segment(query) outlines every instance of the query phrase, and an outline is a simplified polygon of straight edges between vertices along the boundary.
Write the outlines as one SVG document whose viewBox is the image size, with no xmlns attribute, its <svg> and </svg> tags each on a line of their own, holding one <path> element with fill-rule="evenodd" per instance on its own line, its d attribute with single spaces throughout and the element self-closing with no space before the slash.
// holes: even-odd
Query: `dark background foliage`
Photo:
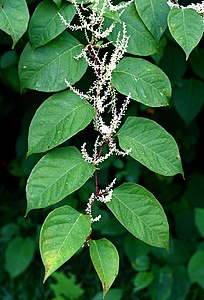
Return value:
<svg viewBox="0 0 204 300">
<path fill-rule="evenodd" d="M 132 103 L 128 111 L 129 115 L 145 116 L 156 121 L 175 137 L 180 149 L 185 175 L 185 179 L 180 175 L 173 177 L 165 177 L 157 175 L 138 164 L 130 158 L 116 158 L 110 159 L 102 166 L 99 179 L 101 186 L 106 185 L 116 175 L 118 182 L 129 181 L 140 183 L 151 191 L 161 203 L 167 215 L 170 226 L 170 254 L 163 250 L 150 247 L 135 239 L 119 225 L 109 212 L 105 211 L 100 205 L 96 208 L 103 216 L 103 223 L 98 222 L 95 226 L 97 238 L 107 236 L 116 246 L 120 255 L 120 273 L 106 299 L 146 299 L 161 300 L 204 299 L 204 237 L 203 233 L 204 221 L 198 217 L 200 211 L 198 208 L 204 209 L 204 162 L 203 129 L 204 77 L 204 45 L 203 41 L 193 50 L 187 62 L 181 48 L 173 40 L 166 31 L 161 55 L 150 57 L 167 74 L 171 81 L 173 89 L 173 96 L 169 107 L 152 109 L 136 103 Z M 100 283 L 93 268 L 89 262 L 87 249 L 83 249 L 80 255 L 76 255 L 57 272 L 43 285 L 42 283 L 44 272 L 39 253 L 38 246 L 39 229 L 50 208 L 39 211 L 33 211 L 24 219 L 26 206 L 25 189 L 26 180 L 32 168 L 39 158 L 38 154 L 26 159 L 28 129 L 32 116 L 44 99 L 48 98 L 49 94 L 28 90 L 20 93 L 17 65 L 21 53 L 28 39 L 26 33 L 13 50 L 11 38 L 0 31 L 0 120 L 1 136 L 0 159 L 0 197 L 1 201 L 0 210 L 0 262 L 1 266 L 0 279 L 0 299 L 5 300 L 15 299 L 21 300 L 56 299 L 102 299 L 100 292 Z M 91 179 L 84 187 L 63 201 L 82 211 L 93 187 Z M 69 143 L 81 147 L 80 135 L 86 135 L 91 146 L 93 141 L 88 128 L 72 139 Z M 28 1 L 30 12 L 34 9 L 39 1 Z M 190 3 L 183 0 L 184 5 Z M 79 83 L 82 87 L 84 82 Z"/>
</svg>

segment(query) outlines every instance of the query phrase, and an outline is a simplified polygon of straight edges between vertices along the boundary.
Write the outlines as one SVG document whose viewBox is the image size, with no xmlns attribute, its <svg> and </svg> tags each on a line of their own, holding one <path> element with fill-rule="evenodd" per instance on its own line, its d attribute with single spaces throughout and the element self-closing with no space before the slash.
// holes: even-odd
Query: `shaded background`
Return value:
<svg viewBox="0 0 204 300">
<path fill-rule="evenodd" d="M 130 158 L 111 158 L 102 165 L 99 180 L 101 186 L 105 186 L 116 175 L 118 184 L 127 181 L 140 183 L 154 194 L 163 206 L 169 221 L 171 238 L 170 245 L 170 254 L 163 250 L 147 246 L 133 237 L 99 204 L 95 212 L 102 214 L 103 221 L 94 225 L 96 238 L 108 237 L 116 246 L 120 255 L 120 272 L 112 288 L 105 299 L 110 300 L 131 299 L 175 300 L 190 299 L 204 299 L 204 161 L 203 130 L 204 76 L 204 45 L 203 41 L 195 48 L 186 63 L 184 52 L 171 38 L 170 34 L 166 31 L 161 47 L 161 54 L 150 58 L 167 74 L 171 81 L 173 90 L 172 100 L 168 108 L 162 108 L 152 109 L 136 103 L 131 103 L 127 114 L 147 117 L 156 121 L 175 137 L 180 149 L 185 175 L 185 180 L 179 175 L 172 177 L 164 177 L 153 173 Z M 12 42 L 9 36 L 0 31 L 0 124 L 1 136 L 0 159 L 0 254 L 0 263 L 1 267 L 0 278 L 0 299 L 5 300 L 15 299 L 29 300 L 48 299 L 63 300 L 85 299 L 98 300 L 102 299 L 100 283 L 90 262 L 87 248 L 82 250 L 64 265 L 43 285 L 42 283 L 44 272 L 38 249 L 38 239 L 40 227 L 51 208 L 33 211 L 24 219 L 26 206 L 25 187 L 27 178 L 33 166 L 39 159 L 41 155 L 33 155 L 29 158 L 25 159 L 27 148 L 27 133 L 32 116 L 41 103 L 51 95 L 29 90 L 20 93 L 19 82 L 17 68 L 19 57 L 28 39 L 26 33 L 13 50 L 11 50 Z M 81 211 L 85 209 L 86 202 L 94 188 L 94 183 L 90 180 L 78 191 L 62 201 Z M 90 139 L 87 143 L 92 144 L 88 128 L 67 142 L 80 148 L 82 135 L 86 135 Z M 31 13 L 39 1 L 28 1 Z M 85 84 L 82 78 L 78 86 Z M 189 4 L 189 0 L 182 3 Z"/>
</svg>

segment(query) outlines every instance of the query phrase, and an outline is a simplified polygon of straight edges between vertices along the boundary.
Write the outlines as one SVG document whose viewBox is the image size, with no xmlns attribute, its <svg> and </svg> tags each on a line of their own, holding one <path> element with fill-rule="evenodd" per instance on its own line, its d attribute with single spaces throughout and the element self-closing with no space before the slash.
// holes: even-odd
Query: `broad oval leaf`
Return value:
<svg viewBox="0 0 204 300">
<path fill-rule="evenodd" d="M 21 89 L 28 88 L 41 91 L 48 92 L 54 92 L 63 90 L 68 87 L 65 82 L 65 78 L 72 84 L 76 83 L 82 77 L 85 72 L 87 67 L 87 63 L 84 59 L 76 60 L 74 57 L 80 53 L 82 49 L 80 42 L 67 32 L 63 32 L 63 33 L 50 42 L 43 46 L 33 50 L 30 43 L 27 44 L 22 53 L 20 58 L 19 65 L 19 78 L 20 76 Z"/>
<path fill-rule="evenodd" d="M 154 278 L 154 276 L 152 272 L 147 272 L 147 271 L 145 272 L 141 272 L 137 273 L 137 274 L 134 279 L 134 290 L 135 292 L 145 288 L 151 284 Z"/>
<path fill-rule="evenodd" d="M 97 273 L 102 284 L 103 290 L 103 297 L 104 297 L 113 283 L 118 273 L 119 267 L 119 258 L 117 250 L 113 244 L 109 241 L 107 239 L 103 238 L 104 239 L 96 240 L 90 240 L 90 254 L 92 262 Z"/>
<path fill-rule="evenodd" d="M 66 91 L 59 93 L 55 94 L 46 100 L 39 108 L 36 112 L 33 118 L 29 129 L 28 144 L 28 155 L 35 153 L 43 152 L 48 150 L 62 143 L 71 137 L 84 128 L 90 123 L 93 118 L 95 114 L 95 110 L 86 100 L 82 100 L 78 95 L 71 91 Z"/>
<path fill-rule="evenodd" d="M 183 175 L 181 160 L 178 147 L 175 141 L 171 135 L 167 131 L 154 121 L 145 118 L 135 117 L 128 117 L 126 121 L 117 134 L 119 140 L 119 144 L 121 148 L 125 151 L 131 148 L 130 156 L 131 156 L 145 166 L 156 173 L 167 176 L 172 176 L 180 172 Z"/>
<path fill-rule="evenodd" d="M 157 51 L 156 43 L 153 37 L 144 24 L 140 18 L 136 10 L 134 3 L 131 3 L 124 11 L 122 15 L 120 17 L 121 21 L 125 22 L 126 24 L 127 34 L 130 38 L 129 37 L 127 52 L 136 55 L 147 56 L 156 53 Z M 108 39 L 114 43 L 115 43 L 117 39 L 118 33 L 120 31 L 122 35 L 123 29 L 122 25 L 119 21 L 113 30 L 108 37 Z M 110 20 L 106 20 L 106 24 L 105 22 L 106 27 L 111 26 L 109 25 L 113 22 Z"/>
<path fill-rule="evenodd" d="M 146 26 L 152 34 L 157 42 L 158 42 L 162 35 L 166 29 L 167 25 L 167 18 L 169 10 L 169 6 L 167 5 L 167 1 L 165 0 L 135 0 L 135 5 L 138 13 L 140 17 Z"/>
<path fill-rule="evenodd" d="M 204 209 L 202 208 L 196 208 L 195 211 L 195 222 L 199 232 L 204 239 Z"/>
<path fill-rule="evenodd" d="M 191 122 L 197 115 L 201 110 L 204 102 L 204 85 L 202 81 L 197 79 L 185 79 L 187 80 L 180 81 L 180 85 L 174 89 L 173 98 L 173 102 L 176 110 L 185 122 L 186 124 L 190 124 Z"/>
<path fill-rule="evenodd" d="M 136 58 L 124 57 L 120 62 L 115 69 L 112 74 L 112 79 L 111 83 L 119 92 L 127 96 L 130 94 L 131 99 L 135 100 L 149 106 L 153 107 L 168 106 L 171 95 L 171 85 L 169 79 L 161 69 L 149 62 L 141 58 Z"/>
<path fill-rule="evenodd" d="M 89 178 L 93 174 L 95 167 L 84 160 L 80 152 L 74 147 L 61 147 L 63 148 L 58 148 L 51 151 L 42 158 L 36 165 L 33 169 L 28 179 L 26 190 L 27 196 L 27 213 L 32 209 L 43 208 L 58 202 L 71 193 L 80 188 Z"/>
<path fill-rule="evenodd" d="M 29 18 L 29 13 L 27 5 L 26 0 L 17 0 L 19 1 L 13 0 L 7 0 L 1 5 L 0 6 L 0 29 L 2 30 L 11 36 L 13 41 L 13 47 L 15 46 L 18 41 L 23 35 L 26 31 L 27 29 Z"/>
<path fill-rule="evenodd" d="M 186 55 L 186 59 L 188 59 L 189 55 L 191 52 L 197 45 L 202 37 L 203 33 L 203 20 L 201 16 L 194 10 L 193 9 L 181 8 L 172 8 L 169 13 L 168 18 L 168 26 L 171 33 L 173 37 L 176 41 L 182 48 L 184 51 Z"/>
<path fill-rule="evenodd" d="M 198 283 L 204 290 L 204 251 L 200 250 L 199 250 L 193 254 L 189 262 L 188 267 L 188 272 L 190 279 L 191 283 Z"/>
<path fill-rule="evenodd" d="M 143 187 L 137 184 L 131 183 L 126 183 L 113 190 L 112 198 L 110 202 L 106 202 L 108 207 L 123 226 L 132 234 L 139 239 L 152 246 L 164 248 L 168 249 L 169 245 L 169 231 L 168 222 L 165 214 L 162 207 L 155 197 L 148 191 Z"/>
<path fill-rule="evenodd" d="M 58 13 L 62 15 L 69 24 L 74 16 L 76 11 L 73 5 L 70 3 L 63 4 L 58 8 L 55 3 L 49 0 L 44 0 L 38 5 L 33 14 L 30 21 L 29 26 L 29 37 L 33 48 L 36 48 L 45 44 L 52 40 L 66 29 L 66 25 L 62 22 Z"/>
<path fill-rule="evenodd" d="M 22 237 L 18 236 L 11 240 L 10 241 L 7 248 L 6 247 L 5 256 L 5 268 L 9 274 L 11 278 L 14 278 L 21 274 L 21 273 L 25 271 L 32 261 L 34 256 L 35 249 L 35 245 L 34 241 L 30 238 L 23 239 Z"/>
<path fill-rule="evenodd" d="M 196 48 L 195 51 L 193 51 L 190 57 L 190 64 L 194 73 L 202 79 L 204 80 L 204 59 L 203 61 L 204 53 L 204 49 L 202 48 Z"/>
<path fill-rule="evenodd" d="M 40 236 L 40 251 L 44 266 L 45 266 L 45 274 L 44 281 L 57 269 L 63 264 L 78 251 L 85 241 L 90 232 L 91 222 L 90 217 L 82 214 L 77 211 L 71 207 L 66 205 L 58 208 L 53 211 L 48 215 L 43 224 L 41 229 Z"/>
</svg>

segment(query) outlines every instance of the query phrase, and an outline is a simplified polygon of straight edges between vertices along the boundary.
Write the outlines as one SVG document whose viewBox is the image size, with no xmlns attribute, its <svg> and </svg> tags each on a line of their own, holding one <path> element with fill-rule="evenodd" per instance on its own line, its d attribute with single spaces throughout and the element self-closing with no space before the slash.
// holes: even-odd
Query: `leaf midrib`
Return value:
<svg viewBox="0 0 204 300">
<path fill-rule="evenodd" d="M 121 205 L 122 205 L 131 213 L 137 218 L 139 222 L 143 224 L 143 226 L 148 228 L 150 232 L 151 231 L 153 235 L 153 236 L 157 236 L 157 237 L 164 246 L 166 245 L 164 244 L 162 239 L 159 237 L 160 236 L 156 234 L 148 224 L 144 223 L 138 215 L 132 210 L 123 202 L 114 194 L 113 193 L 113 197 L 114 197 L 118 200 Z"/>
<path fill-rule="evenodd" d="M 68 3 L 69 4 L 64 4 L 63 6 L 59 11 L 55 12 L 55 13 L 51 18 L 47 25 L 44 27 L 43 26 L 43 31 L 41 31 L 41 34 L 40 32 L 39 37 L 43 36 L 44 34 L 44 33 L 53 21 L 54 19 L 55 21 L 55 19 L 58 14 L 59 13 L 68 5 L 70 4 Z M 39 40 L 39 39 L 40 38 L 36 39 Z"/>
<path fill-rule="evenodd" d="M 13 38 L 16 39 L 15 34 L 14 28 L 13 27 L 9 21 L 9 19 L 6 14 L 4 10 L 1 8 L 2 12 L 2 13 L 5 17 L 8 23 L 11 28 L 11 30 L 13 33 Z M 12 36 L 12 35 L 11 34 L 11 36 Z"/>
<path fill-rule="evenodd" d="M 157 88 L 152 85 L 154 84 L 150 84 L 147 80 L 146 82 L 142 77 L 140 77 L 137 75 L 133 75 L 130 73 L 123 71 L 117 70 L 117 68 L 114 72 L 113 70 L 113 73 L 123 73 L 128 76 L 135 78 L 138 80 L 139 80 L 143 83 L 141 84 L 145 84 L 149 87 L 152 88 L 153 91 L 157 94 L 158 94 L 160 100 L 161 98 L 160 92 L 156 89 Z M 167 100 L 167 96 L 163 93 L 163 94 Z"/>
<path fill-rule="evenodd" d="M 44 199 L 43 198 L 45 197 L 43 197 L 46 192 L 58 182 L 60 181 L 62 177 L 68 174 L 69 172 L 78 167 L 82 164 L 83 165 L 85 161 L 84 161 L 80 158 L 78 158 L 74 157 L 75 160 L 78 160 L 76 159 L 80 160 L 80 162 L 76 164 L 72 167 L 70 168 L 59 177 L 51 184 L 41 193 L 40 194 L 40 198 Z"/>
<path fill-rule="evenodd" d="M 49 124 L 50 127 L 53 126 L 55 127 L 61 125 L 66 118 L 71 116 L 75 111 L 82 108 L 83 107 L 85 107 L 89 105 L 89 104 L 85 102 L 85 103 L 79 105 L 70 112 L 67 114 L 62 118 L 55 125 Z M 32 146 L 30 150 L 32 150 L 34 149 L 42 142 L 44 134 L 41 139 L 33 146 Z M 59 143 L 63 143 L 63 142 L 71 137 L 73 137 L 69 135 L 65 138 L 66 139 L 62 141 Z M 50 130 L 45 132 L 47 134 L 53 131 L 53 129 Z M 37 127 L 42 125 L 38 125 L 36 126 L 35 124 L 36 128 Z M 55 146 L 56 146 L 59 144 L 57 143 Z M 84 122 L 84 121 L 85 120 L 81 121 Z M 33 151 L 29 151 L 31 152 Z"/>
<path fill-rule="evenodd" d="M 161 156 L 155 152 L 150 148 L 149 148 L 144 144 L 143 144 L 137 140 L 136 139 L 136 143 L 140 145 L 145 149 L 146 149 L 152 153 L 165 162 L 166 162 L 167 165 L 173 165 L 175 171 L 177 171 L 177 169 L 174 165 L 173 163 L 169 162 L 169 160 L 165 159 L 166 158 Z M 130 140 L 134 142 L 135 140 L 135 139 L 129 136 L 122 134 L 119 133 L 116 135 L 120 136 L 124 136 L 125 138 L 129 138 Z M 130 151 L 130 155 L 131 157 L 131 153 Z M 138 158 L 137 160 L 139 161 Z"/>
<path fill-rule="evenodd" d="M 36 73 L 34 69 L 33 72 L 35 72 L 34 74 L 35 77 L 39 72 L 41 72 L 42 69 L 47 68 L 47 67 L 58 59 L 60 60 L 63 55 L 66 55 L 70 50 L 70 52 L 74 50 L 76 48 L 82 45 L 80 44 L 76 44 L 78 45 L 71 47 L 73 48 L 70 48 L 66 51 L 62 53 L 59 55 L 58 55 L 53 59 L 46 64 L 42 65 L 44 66 L 38 69 L 37 69 Z"/>
</svg>

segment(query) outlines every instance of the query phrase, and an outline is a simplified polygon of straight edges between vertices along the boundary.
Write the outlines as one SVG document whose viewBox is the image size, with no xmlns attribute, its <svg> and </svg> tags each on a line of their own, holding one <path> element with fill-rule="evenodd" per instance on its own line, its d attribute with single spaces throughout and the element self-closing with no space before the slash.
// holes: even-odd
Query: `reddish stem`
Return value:
<svg viewBox="0 0 204 300">
<path fill-rule="evenodd" d="M 95 174 L 95 179 L 96 191 L 96 195 L 97 197 L 99 193 L 98 178 L 98 173 L 96 169 Z M 105 143 L 103 143 L 100 150 L 99 151 L 97 158 L 98 159 L 101 157 L 102 153 Z"/>
</svg>

